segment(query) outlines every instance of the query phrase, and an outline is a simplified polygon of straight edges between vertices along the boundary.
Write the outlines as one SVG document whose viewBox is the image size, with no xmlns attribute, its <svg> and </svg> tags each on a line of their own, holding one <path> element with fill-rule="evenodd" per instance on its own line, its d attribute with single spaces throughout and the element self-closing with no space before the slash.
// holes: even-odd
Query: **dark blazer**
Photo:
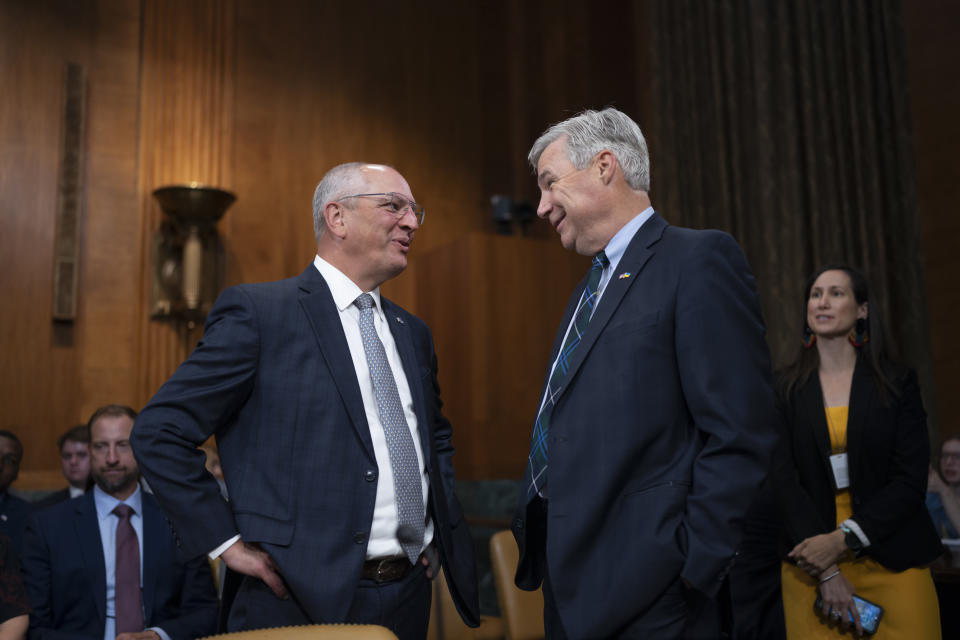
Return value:
<svg viewBox="0 0 960 640">
<path fill-rule="evenodd" d="M 848 462 L 854 519 L 872 543 L 864 552 L 887 568 L 898 571 L 932 562 L 943 550 L 924 503 L 929 463 L 929 442 L 924 411 L 916 375 L 912 369 L 888 363 L 883 364 L 884 373 L 896 389 L 887 406 L 883 406 L 872 369 L 860 357 L 855 368 L 850 394 L 847 433 Z M 818 375 L 814 374 L 789 397 L 778 402 L 780 416 L 786 436 L 776 457 L 777 467 L 775 473 L 786 536 L 784 553 L 806 538 L 836 529 L 835 487 L 829 457 L 831 450 L 822 392 Z"/>
<path fill-rule="evenodd" d="M 570 373 L 558 393 L 548 439 L 548 514 L 545 557 L 563 626 L 571 638 L 611 637 L 631 621 L 638 620 L 668 588 L 676 588 L 681 576 L 706 596 L 714 597 L 728 572 L 740 537 L 742 520 L 767 473 L 769 454 L 774 445 L 773 406 L 768 349 L 754 281 L 742 252 L 729 235 L 716 231 L 697 231 L 670 226 L 656 214 L 636 232 L 606 289 L 570 364 Z M 531 535 L 525 504 L 521 504 L 512 526 L 521 554 L 515 582 L 524 589 L 537 588 L 543 576 L 536 536 Z M 551 357 L 553 363 L 585 283 L 576 287 L 560 325 Z"/>
<path fill-rule="evenodd" d="M 282 281 L 231 287 L 222 294 L 209 315 L 202 341 L 137 418 L 131 440 L 138 462 L 187 550 L 205 554 L 239 532 L 245 541 L 259 543 L 275 558 L 280 572 L 297 603 L 314 623 L 339 622 L 346 617 L 360 578 L 373 517 L 378 470 L 358 382 L 339 314 L 325 281 L 312 263 L 300 276 Z M 477 585 L 472 542 L 454 491 L 450 425 L 441 412 L 432 337 L 425 323 L 382 297 L 383 309 L 391 328 L 412 393 L 430 485 L 428 507 L 436 525 L 436 539 L 454 602 L 467 623 L 479 624 Z M 216 481 L 204 470 L 201 452 L 194 447 L 215 433 L 231 502 L 222 500 Z"/>
<path fill-rule="evenodd" d="M 64 488 L 50 494 L 35 502 L 33 507 L 36 509 L 40 509 L 48 507 L 70 499 L 70 492 L 69 488 Z"/>
<path fill-rule="evenodd" d="M 93 493 L 35 512 L 26 529 L 23 562 L 24 581 L 32 610 L 30 620 L 29 638 L 88 638 L 102 640 L 105 626 L 106 596 L 105 562 Z M 145 614 L 145 627 L 160 627 L 174 639 L 186 639 L 212 634 L 216 631 L 217 601 L 209 564 L 205 556 L 186 561 L 177 549 L 169 527 L 157 503 L 149 494 L 142 492 L 143 526 L 143 582 L 142 597 Z"/>
<path fill-rule="evenodd" d="M 0 531 L 8 536 L 17 554 L 22 554 L 24 529 L 28 519 L 34 507 L 31 503 L 7 492 L 0 496 Z"/>
</svg>

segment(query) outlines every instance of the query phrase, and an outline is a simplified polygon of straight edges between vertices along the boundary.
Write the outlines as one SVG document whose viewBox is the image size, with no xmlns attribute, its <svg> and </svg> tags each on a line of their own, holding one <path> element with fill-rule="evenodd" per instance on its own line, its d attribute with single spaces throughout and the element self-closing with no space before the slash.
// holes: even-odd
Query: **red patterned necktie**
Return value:
<svg viewBox="0 0 960 640">
<path fill-rule="evenodd" d="M 130 506 L 120 503 L 113 511 L 119 518 L 116 533 L 115 602 L 116 634 L 143 631 L 144 626 L 140 584 L 140 559 L 139 544 L 136 533 L 131 523 L 131 517 L 134 512 Z"/>
</svg>

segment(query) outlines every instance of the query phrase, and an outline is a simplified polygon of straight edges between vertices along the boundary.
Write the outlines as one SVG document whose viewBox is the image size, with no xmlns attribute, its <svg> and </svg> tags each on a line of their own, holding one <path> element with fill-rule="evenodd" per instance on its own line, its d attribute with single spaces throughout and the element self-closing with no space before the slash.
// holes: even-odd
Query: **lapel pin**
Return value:
<svg viewBox="0 0 960 640">
<path fill-rule="evenodd" d="M 406 324 L 405 323 L 398 315 L 395 319 L 396 319 L 396 321 L 402 325 Z"/>
<path fill-rule="evenodd" d="M 628 272 L 624 272 L 624 273 L 619 274 L 618 279 L 626 279 L 630 277 L 632 273 Z"/>
</svg>

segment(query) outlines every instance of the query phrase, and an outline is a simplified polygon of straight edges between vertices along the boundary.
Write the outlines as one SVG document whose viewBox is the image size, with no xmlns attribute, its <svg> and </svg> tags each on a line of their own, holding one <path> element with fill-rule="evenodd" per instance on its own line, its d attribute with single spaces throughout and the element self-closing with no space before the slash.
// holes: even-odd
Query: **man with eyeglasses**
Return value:
<svg viewBox="0 0 960 640">
<path fill-rule="evenodd" d="M 454 601 L 467 624 L 478 625 L 478 599 L 472 542 L 453 488 L 451 427 L 441 412 L 432 339 L 426 324 L 380 295 L 379 285 L 403 272 L 413 240 L 425 216 L 402 175 L 389 166 L 351 162 L 331 169 L 317 186 L 312 203 L 317 256 L 300 276 L 277 282 L 227 288 L 211 311 L 201 343 L 139 415 L 131 440 L 140 466 L 168 515 L 185 549 L 217 556 L 242 577 L 226 623 L 229 631 L 312 623 L 372 623 L 389 627 L 399 638 L 421 639 L 426 636 L 430 605 L 430 581 L 441 563 Z M 215 434 L 231 501 L 225 503 L 196 446 Z"/>
</svg>

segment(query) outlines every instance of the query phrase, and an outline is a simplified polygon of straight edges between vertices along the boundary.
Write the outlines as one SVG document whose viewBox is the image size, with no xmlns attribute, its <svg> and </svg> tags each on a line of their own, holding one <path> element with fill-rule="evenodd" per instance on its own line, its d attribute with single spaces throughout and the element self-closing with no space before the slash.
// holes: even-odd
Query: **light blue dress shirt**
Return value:
<svg viewBox="0 0 960 640">
<path fill-rule="evenodd" d="M 604 250 L 609 263 L 604 269 L 598 286 L 596 302 L 594 304 L 594 314 L 599 306 L 599 302 L 607 285 L 610 281 L 617 268 L 620 261 L 633 238 L 642 225 L 655 214 L 653 207 L 649 207 L 638 214 L 621 228 L 608 243 Z M 576 319 L 576 314 L 574 312 L 560 345 L 565 343 L 568 335 L 571 330 Z M 540 409 L 541 411 L 550 391 L 548 386 L 541 401 Z M 551 377 L 559 359 L 559 353 L 550 370 L 547 379 Z"/>
<path fill-rule="evenodd" d="M 141 591 L 143 578 L 143 533 L 142 494 L 139 484 L 132 495 L 125 500 L 121 501 L 106 493 L 98 486 L 94 486 L 94 498 L 105 562 L 106 580 L 106 612 L 104 640 L 114 640 L 116 636 L 115 600 L 116 540 L 116 533 L 119 517 L 111 512 L 122 502 L 134 509 L 130 520 L 139 542 Z M 170 640 L 169 634 L 157 627 L 152 627 L 148 629 L 154 631 L 164 640 Z"/>
</svg>

